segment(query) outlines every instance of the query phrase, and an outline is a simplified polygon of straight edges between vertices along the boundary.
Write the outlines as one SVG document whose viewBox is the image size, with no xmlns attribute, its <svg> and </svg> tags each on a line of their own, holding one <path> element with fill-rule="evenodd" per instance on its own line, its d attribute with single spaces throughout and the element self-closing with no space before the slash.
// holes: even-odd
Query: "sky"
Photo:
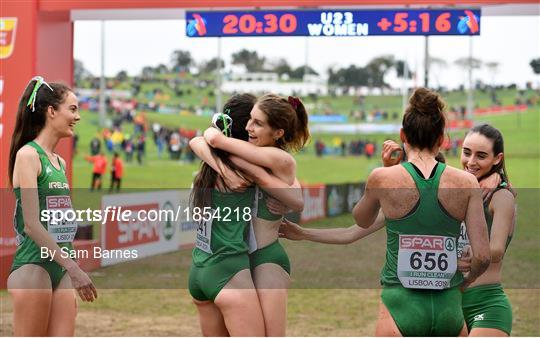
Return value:
<svg viewBox="0 0 540 338">
<path fill-rule="evenodd" d="M 540 16 L 483 16 L 482 20 L 481 35 L 473 37 L 459 37 L 433 36 L 429 38 L 429 51 L 431 56 L 445 60 L 448 64 L 443 67 L 431 67 L 430 85 L 454 88 L 466 82 L 468 73 L 454 65 L 455 60 L 469 56 L 469 43 L 472 38 L 473 56 L 485 62 L 497 62 L 499 66 L 494 73 L 485 67 L 474 72 L 474 78 L 489 84 L 506 84 L 515 83 L 521 88 L 529 81 L 540 88 L 540 76 L 534 74 L 529 64 L 532 59 L 540 57 Z M 329 67 L 365 66 L 373 57 L 391 54 L 396 58 L 407 60 L 411 68 L 417 72 L 418 85 L 423 84 L 423 66 L 425 38 L 421 36 L 415 37 L 368 36 L 364 37 L 262 37 L 222 38 L 222 56 L 229 66 L 232 53 L 244 49 L 253 50 L 269 59 L 284 58 L 295 67 L 305 64 L 306 60 L 309 66 L 322 73 Z M 156 66 L 161 63 L 169 65 L 172 52 L 179 49 L 189 51 L 196 62 L 208 60 L 218 55 L 218 38 L 186 38 L 184 20 L 105 20 L 105 74 L 112 77 L 124 69 L 132 76 L 139 74 L 144 66 Z M 95 75 L 101 74 L 101 22 L 90 21 L 75 21 L 74 46 L 74 57 L 83 62 L 85 68 Z M 389 82 L 396 87 L 400 84 L 390 77 Z"/>
</svg>

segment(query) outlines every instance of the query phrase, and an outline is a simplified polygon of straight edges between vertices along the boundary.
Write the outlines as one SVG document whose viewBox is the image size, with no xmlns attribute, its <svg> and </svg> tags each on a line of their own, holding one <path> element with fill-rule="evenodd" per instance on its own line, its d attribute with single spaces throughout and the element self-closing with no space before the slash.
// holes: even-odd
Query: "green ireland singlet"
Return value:
<svg viewBox="0 0 540 338">
<path fill-rule="evenodd" d="M 41 217 L 44 210 L 51 212 L 63 213 L 68 210 L 72 210 L 70 191 L 65 173 L 65 169 L 60 160 L 58 160 L 59 170 L 52 164 L 43 149 L 33 141 L 26 144 L 36 149 L 39 156 L 41 167 L 41 172 L 37 179 L 37 191 L 39 199 L 39 215 L 42 225 L 48 232 L 62 250 L 73 250 L 72 243 L 77 230 L 77 223 L 64 220 L 57 222 L 50 220 L 46 221 Z M 16 196 L 16 206 L 14 218 L 14 226 L 16 234 L 17 248 L 12 267 L 12 271 L 26 264 L 35 264 L 43 266 L 49 273 L 53 286 L 56 286 L 65 272 L 59 264 L 47 258 L 42 258 L 41 249 L 24 231 L 24 223 L 21 199 L 21 188 L 15 188 L 14 192 Z"/>
<path fill-rule="evenodd" d="M 244 192 L 238 193 L 223 193 L 214 189 L 212 192 L 212 214 L 216 216 L 200 223 L 197 232 L 196 243 L 196 247 L 193 251 L 192 256 L 194 265 L 200 267 L 214 264 L 228 256 L 247 253 L 249 248 L 246 240 L 249 222 L 249 217 L 254 196 L 254 189 L 248 189 Z M 243 219 L 247 216 L 247 220 Z"/>
<path fill-rule="evenodd" d="M 271 213 L 267 206 L 267 199 L 269 195 L 263 190 L 256 187 L 256 209 L 257 213 L 256 214 L 257 218 L 266 220 L 275 221 L 282 219 L 282 215 L 275 214 Z"/>
<path fill-rule="evenodd" d="M 381 283 L 385 286 L 401 285 L 406 288 L 439 290 L 454 287 L 463 281 L 461 273 L 457 272 L 457 247 L 456 242 L 460 232 L 460 222 L 449 215 L 438 201 L 438 189 L 441 176 L 446 166 L 442 163 L 438 163 L 433 177 L 426 179 L 420 176 L 411 163 L 407 162 L 402 164 L 412 177 L 419 192 L 420 198 L 415 210 L 408 215 L 400 219 L 386 219 L 387 225 L 387 245 L 386 262 L 381 274 Z"/>
<path fill-rule="evenodd" d="M 458 241 L 458 257 L 461 257 L 462 251 L 465 246 L 470 244 L 468 238 L 466 230 L 466 226 L 465 221 L 461 223 L 460 235 Z M 484 215 L 486 220 L 488 232 L 488 236 L 491 237 L 491 232 L 493 221 L 493 216 L 489 209 L 490 200 L 484 201 L 483 205 Z M 510 243 L 514 234 L 510 233 L 507 238 L 505 250 L 507 250 Z M 502 182 L 495 190 L 492 196 L 499 190 L 506 189 L 506 187 Z"/>
<path fill-rule="evenodd" d="M 247 237 L 254 194 L 253 189 L 249 189 L 241 193 L 222 193 L 214 189 L 212 193 L 212 202 L 211 213 L 216 216 L 200 222 L 197 230 L 196 245 L 192 253 L 192 263 L 189 275 L 188 288 L 192 297 L 200 301 L 214 300 L 230 280 L 240 271 L 249 270 L 249 263 Z"/>
<path fill-rule="evenodd" d="M 469 332 L 473 329 L 478 328 L 487 328 L 500 330 L 511 336 L 513 316 L 511 304 L 500 283 L 495 284 L 485 284 L 467 288 L 462 295 L 462 308 Z M 458 256 L 460 256 L 463 249 L 469 242 L 467 235 L 465 222 L 461 223 L 461 234 L 458 243 Z M 488 230 L 488 236 L 491 236 L 491 231 L 493 223 L 493 216 L 489 209 L 490 200 L 484 202 L 484 213 Z M 512 232 L 507 237 L 505 251 L 507 250 L 512 238 Z M 494 195 L 499 190 L 507 188 L 503 183 L 495 189 Z"/>
<path fill-rule="evenodd" d="M 381 273 L 381 282 L 384 286 L 380 297 L 403 336 L 457 336 L 464 325 L 464 319 L 461 310 L 461 293 L 457 285 L 461 283 L 463 278 L 457 270 L 457 248 L 456 241 L 459 234 L 460 222 L 448 215 L 438 200 L 438 189 L 441 176 L 446 166 L 438 162 L 429 179 L 424 179 L 411 162 L 402 164 L 412 177 L 420 195 L 418 203 L 408 215 L 400 219 L 386 219 L 387 239 L 386 263 Z"/>
</svg>

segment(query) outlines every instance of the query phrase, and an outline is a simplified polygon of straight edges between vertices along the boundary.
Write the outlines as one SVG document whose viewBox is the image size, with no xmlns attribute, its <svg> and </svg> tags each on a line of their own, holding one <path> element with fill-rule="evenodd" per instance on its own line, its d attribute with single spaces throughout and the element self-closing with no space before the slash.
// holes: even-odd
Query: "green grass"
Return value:
<svg viewBox="0 0 540 338">
<path fill-rule="evenodd" d="M 513 184 L 521 188 L 540 188 L 539 175 L 540 144 L 539 139 L 540 112 L 533 108 L 522 114 L 512 114 L 488 117 L 478 121 L 486 121 L 499 128 L 505 137 L 505 152 L 507 168 Z M 379 156 L 368 160 L 364 157 L 345 156 L 326 156 L 318 159 L 314 154 L 313 143 L 306 145 L 305 151 L 295 155 L 298 169 L 298 178 L 305 183 L 331 183 L 354 182 L 365 180 L 370 171 L 381 163 Z M 172 187 L 185 188 L 190 186 L 194 174 L 198 169 L 198 163 L 192 164 L 169 160 L 165 152 L 163 159 L 158 159 L 157 151 L 152 139 L 147 137 L 147 156 L 143 165 L 132 163 L 126 164 L 123 188 L 168 188 Z M 97 131 L 97 114 L 83 112 L 81 124 L 76 128 L 79 135 L 78 153 L 73 160 L 73 188 L 88 188 L 90 179 L 92 166 L 82 158 L 89 152 L 88 144 Z M 151 114 L 147 114 L 148 121 L 156 121 L 171 126 L 175 125 L 190 128 L 202 129 L 208 126 L 208 117 Z M 398 135 L 340 135 L 314 134 L 312 140 L 319 138 L 331 145 L 336 137 L 346 141 L 358 138 L 367 138 L 381 144 L 383 140 L 389 138 L 398 140 Z M 449 156 L 448 161 L 452 166 L 460 167 L 458 158 Z M 132 129 L 128 125 L 127 132 L 132 134 Z M 107 173 L 104 180 L 108 183 L 109 178 Z"/>
</svg>

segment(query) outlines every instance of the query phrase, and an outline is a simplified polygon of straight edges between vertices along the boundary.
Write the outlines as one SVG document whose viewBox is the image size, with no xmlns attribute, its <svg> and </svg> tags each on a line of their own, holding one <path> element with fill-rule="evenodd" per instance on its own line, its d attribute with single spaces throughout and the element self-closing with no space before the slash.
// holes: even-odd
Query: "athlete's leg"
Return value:
<svg viewBox="0 0 540 338">
<path fill-rule="evenodd" d="M 258 266 L 254 269 L 254 281 L 260 301 L 264 319 L 266 336 L 286 336 L 287 308 L 288 288 L 290 283 L 290 275 L 280 266 L 273 263 L 266 263 Z"/>
<path fill-rule="evenodd" d="M 385 305 L 381 302 L 379 307 L 379 311 L 378 316 L 376 327 L 375 336 L 386 336 L 401 337 L 402 335 L 397 326 L 393 318 L 388 310 Z"/>
<path fill-rule="evenodd" d="M 214 301 L 220 310 L 222 314 L 228 331 L 231 336 L 264 336 L 265 332 L 263 316 L 255 287 L 252 280 L 250 270 L 246 269 L 237 273 L 225 286 L 219 293 Z"/>
<path fill-rule="evenodd" d="M 462 328 L 458 336 L 461 337 L 466 337 L 468 336 L 468 332 L 466 323 L 464 323 Z"/>
<path fill-rule="evenodd" d="M 13 301 L 13 318 L 14 336 L 46 336 L 47 332 L 52 295 L 52 289 L 50 277 L 45 269 L 37 265 L 31 264 L 25 264 L 14 271 L 8 276 L 7 286 Z"/>
<path fill-rule="evenodd" d="M 50 336 L 74 336 L 75 332 L 75 322 L 77 311 L 77 302 L 75 292 L 72 286 L 70 277 L 65 273 L 57 288 L 53 291 L 51 309 L 49 317 L 49 325 L 47 335 Z"/>
<path fill-rule="evenodd" d="M 508 337 L 509 335 L 505 332 L 501 330 L 497 329 L 489 328 L 473 328 L 468 336 L 473 337 Z"/>
<path fill-rule="evenodd" d="M 230 336 L 225 323 L 223 316 L 220 311 L 216 304 L 211 301 L 200 301 L 193 298 L 193 302 L 197 307 L 199 314 L 199 319 L 201 330 L 202 336 L 220 336 L 218 337 Z"/>
</svg>

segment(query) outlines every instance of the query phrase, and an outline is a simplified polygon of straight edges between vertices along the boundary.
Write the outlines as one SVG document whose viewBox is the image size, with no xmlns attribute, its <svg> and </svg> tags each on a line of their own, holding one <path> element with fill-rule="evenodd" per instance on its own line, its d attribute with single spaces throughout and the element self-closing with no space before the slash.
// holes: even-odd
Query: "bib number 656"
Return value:
<svg viewBox="0 0 540 338">
<path fill-rule="evenodd" d="M 448 260 L 447 262 L 448 255 L 445 253 L 435 254 L 437 253 L 430 252 L 426 253 L 423 257 L 421 252 L 416 251 L 411 254 L 410 259 L 410 265 L 412 269 L 417 270 L 421 269 L 422 267 L 430 272 L 436 268 L 441 271 L 447 270 L 448 266 Z"/>
</svg>

